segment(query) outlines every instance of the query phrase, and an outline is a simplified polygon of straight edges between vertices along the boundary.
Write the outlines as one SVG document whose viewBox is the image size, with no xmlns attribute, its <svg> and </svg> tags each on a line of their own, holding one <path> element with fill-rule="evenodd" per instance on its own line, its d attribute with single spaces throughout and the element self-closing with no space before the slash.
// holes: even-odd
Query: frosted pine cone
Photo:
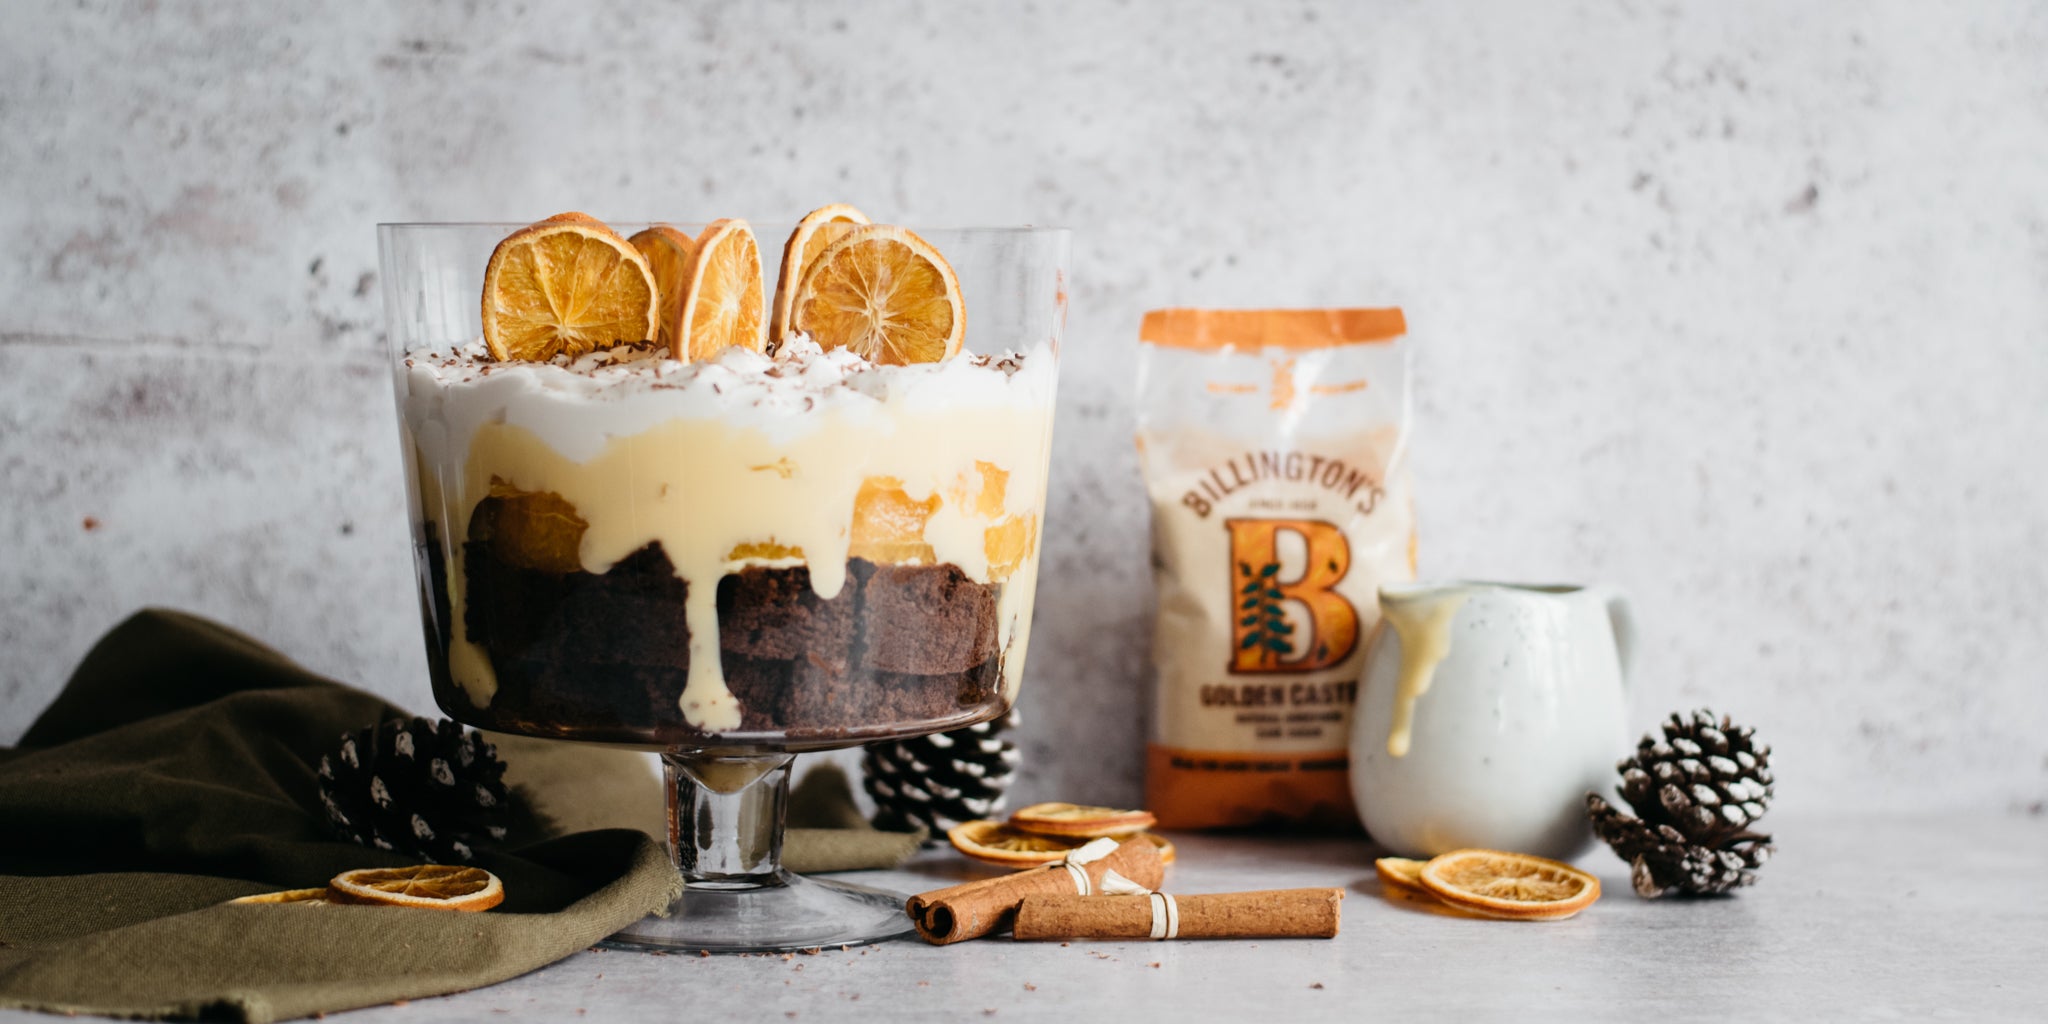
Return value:
<svg viewBox="0 0 2048 1024">
<path fill-rule="evenodd" d="M 1617 764 L 1623 779 L 1618 791 L 1636 815 L 1625 814 L 1594 793 L 1587 796 L 1594 831 L 1631 865 L 1634 888 L 1643 898 L 1722 893 L 1755 883 L 1756 872 L 1774 851 L 1770 836 L 1751 829 L 1767 810 L 1773 794 L 1773 778 L 1768 766 L 1769 748 L 1754 742 L 1753 731 L 1703 709 L 1686 716 L 1675 714 L 1661 727 L 1663 739 L 1645 735 L 1635 756 Z"/>
</svg>

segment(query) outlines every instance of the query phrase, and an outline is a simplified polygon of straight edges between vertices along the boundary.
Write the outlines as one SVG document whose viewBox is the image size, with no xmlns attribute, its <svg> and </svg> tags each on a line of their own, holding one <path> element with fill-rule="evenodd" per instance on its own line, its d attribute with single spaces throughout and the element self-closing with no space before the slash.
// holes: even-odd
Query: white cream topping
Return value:
<svg viewBox="0 0 2048 1024">
<path fill-rule="evenodd" d="M 589 524 L 578 553 L 584 569 L 599 573 L 650 542 L 660 541 L 679 577 L 689 582 L 690 674 L 681 702 L 686 721 L 709 732 L 737 729 L 742 711 L 722 680 L 715 601 L 718 578 L 749 565 L 809 565 L 814 590 L 828 600 L 841 590 L 854 537 L 855 500 L 865 481 L 895 481 L 910 502 L 938 501 L 920 531 L 934 563 L 952 563 L 978 583 L 1003 583 L 998 611 L 1008 698 L 1014 699 L 1026 653 L 1054 400 L 1055 362 L 1049 345 L 1001 358 L 963 356 L 935 364 L 880 368 L 842 349 L 826 353 L 801 335 L 772 357 L 735 348 L 706 363 L 686 364 L 646 350 L 613 350 L 549 364 L 491 362 L 478 341 L 452 352 L 425 350 L 409 355 L 402 380 L 404 424 L 419 459 L 421 509 L 443 536 L 452 614 L 451 675 L 481 707 L 497 689 L 488 658 L 466 635 L 460 559 L 470 513 L 496 480 L 522 491 L 559 493 Z M 732 555 L 744 545 L 801 549 L 801 556 Z M 1021 537 L 1021 558 L 999 557 Z M 1000 472 L 1000 503 L 988 468 Z"/>
</svg>

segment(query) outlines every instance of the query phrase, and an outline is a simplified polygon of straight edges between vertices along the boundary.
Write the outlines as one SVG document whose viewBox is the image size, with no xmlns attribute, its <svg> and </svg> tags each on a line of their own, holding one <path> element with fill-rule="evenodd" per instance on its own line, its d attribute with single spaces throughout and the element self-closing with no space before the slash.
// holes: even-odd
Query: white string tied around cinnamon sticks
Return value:
<svg viewBox="0 0 2048 1024">
<path fill-rule="evenodd" d="M 1151 925 L 1149 938 L 1153 940 L 1177 939 L 1179 931 L 1179 907 L 1173 896 L 1169 893 L 1152 890 L 1127 879 L 1113 871 L 1106 872 L 1100 887 L 1102 895 L 1145 895 L 1151 900 Z"/>
<path fill-rule="evenodd" d="M 1078 895 L 1086 896 L 1094 893 L 1093 884 L 1085 867 L 1089 863 L 1106 858 L 1120 846 L 1117 840 L 1109 838 L 1098 838 L 1066 854 L 1059 863 L 1071 876 L 1075 884 Z M 1105 884 L 1112 878 L 1121 878 L 1112 870 L 1105 874 Z"/>
</svg>

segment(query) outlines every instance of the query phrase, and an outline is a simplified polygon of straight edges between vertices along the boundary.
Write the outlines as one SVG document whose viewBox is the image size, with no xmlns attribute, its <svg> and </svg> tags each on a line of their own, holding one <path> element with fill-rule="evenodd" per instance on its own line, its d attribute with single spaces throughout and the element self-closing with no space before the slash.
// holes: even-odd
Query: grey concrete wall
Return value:
<svg viewBox="0 0 2048 1024">
<path fill-rule="evenodd" d="M 618 219 L 745 216 L 771 226 L 835 199 L 902 223 L 1061 223 L 1077 229 L 1072 311 L 1038 637 L 1028 681 L 1030 796 L 1134 800 L 1147 628 L 1146 513 L 1129 440 L 1138 315 L 1158 305 L 1404 304 L 1421 342 L 1418 458 L 1426 575 L 1613 580 L 1636 594 L 1647 633 L 1637 719 L 1703 701 L 1755 721 L 1779 747 L 1785 800 L 1827 806 L 1968 805 L 2039 812 L 2048 784 L 2048 178 L 2048 10 L 2026 3 L 1036 3 L 455 5 L 391 3 L 11 4 L 0 62 L 0 744 L 19 735 L 96 635 L 140 604 L 170 604 L 222 617 L 323 670 L 424 708 L 428 701 L 407 560 L 372 224 L 383 219 L 530 219 L 571 207 Z"/>
</svg>

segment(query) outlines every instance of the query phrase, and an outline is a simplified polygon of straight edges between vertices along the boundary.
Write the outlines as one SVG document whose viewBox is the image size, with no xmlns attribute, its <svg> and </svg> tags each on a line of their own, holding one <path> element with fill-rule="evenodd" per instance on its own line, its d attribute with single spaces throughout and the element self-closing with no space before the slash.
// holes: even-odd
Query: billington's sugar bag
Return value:
<svg viewBox="0 0 2048 1024">
<path fill-rule="evenodd" d="M 1414 576 L 1415 518 L 1405 455 L 1409 407 L 1405 320 L 1399 309 L 1227 311 L 1173 309 L 1148 312 L 1141 327 L 1138 445 L 1152 504 L 1157 616 L 1153 658 L 1157 669 L 1154 723 L 1147 763 L 1147 804 L 1163 826 L 1192 828 L 1297 823 L 1356 828 L 1346 769 L 1349 723 L 1368 640 L 1378 621 L 1377 587 Z"/>
</svg>

